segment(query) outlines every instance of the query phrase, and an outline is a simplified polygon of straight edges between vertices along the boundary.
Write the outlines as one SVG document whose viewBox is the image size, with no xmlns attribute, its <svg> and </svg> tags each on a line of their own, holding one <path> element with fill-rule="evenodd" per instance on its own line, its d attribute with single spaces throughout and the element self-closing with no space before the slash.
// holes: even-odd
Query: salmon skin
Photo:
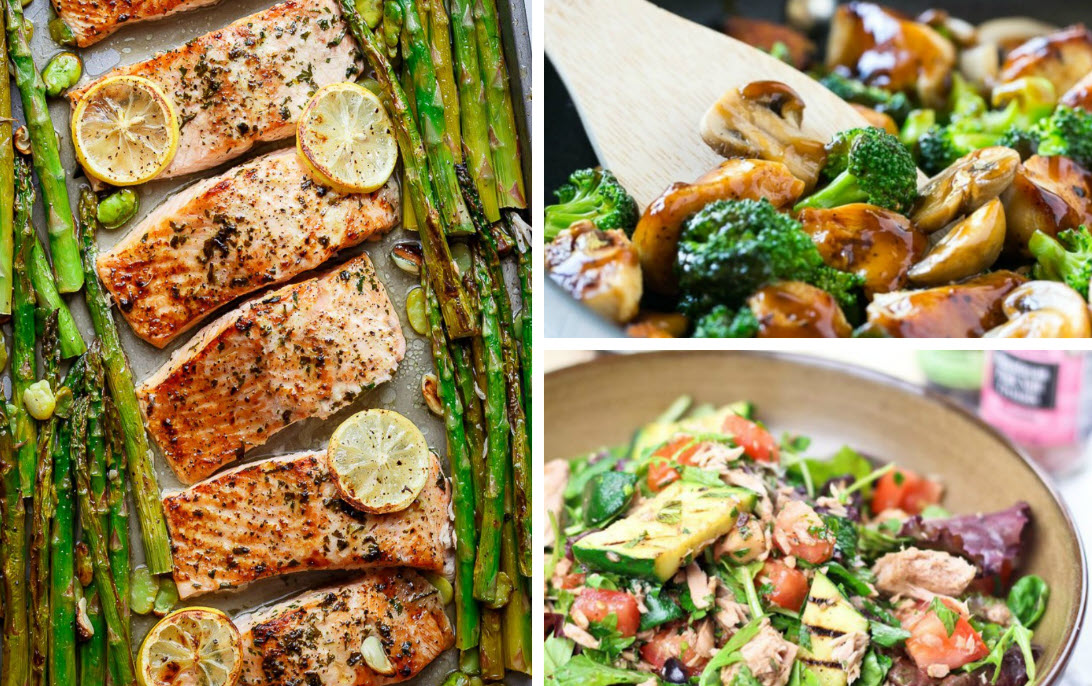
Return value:
<svg viewBox="0 0 1092 686">
<path fill-rule="evenodd" d="M 293 599 L 234 620 L 242 636 L 244 663 L 240 684 L 251 686 L 376 686 L 404 681 L 417 674 L 436 657 L 454 645 L 454 634 L 437 590 L 416 572 L 406 569 L 373 570 L 351 583 L 307 592 Z M 385 676 L 370 669 L 359 650 L 364 639 L 373 635 L 379 638 L 394 669 L 393 675 Z"/>
<path fill-rule="evenodd" d="M 137 389 L 149 430 L 181 482 L 190 484 L 208 476 L 293 423 L 309 417 L 324 418 L 347 405 L 362 392 L 389 380 L 405 354 L 405 341 L 395 311 L 367 256 L 363 253 L 322 276 L 285 287 L 251 300 L 207 325 Z"/>
<path fill-rule="evenodd" d="M 174 557 L 174 577 L 181 599 L 220 590 L 238 588 L 259 579 L 307 570 L 407 566 L 442 573 L 451 537 L 448 521 L 450 493 L 437 459 L 433 457 L 427 486 L 407 509 L 391 514 L 369 514 L 356 510 L 341 499 L 326 462 L 325 453 L 301 453 L 239 466 L 163 499 Z"/>
<path fill-rule="evenodd" d="M 89 46 L 105 38 L 127 24 L 162 18 L 176 13 L 215 4 L 216 0 L 53 0 L 52 4 L 57 14 L 71 29 L 77 44 L 81 48 Z"/>
<path fill-rule="evenodd" d="M 243 154 L 258 142 L 279 140 L 294 135 L 296 120 L 307 101 L 320 87 L 333 83 L 355 80 L 363 67 L 362 56 L 346 28 L 335 0 L 288 0 L 261 12 L 241 19 L 220 30 L 198 37 L 181 47 L 139 63 L 119 67 L 92 82 L 68 92 L 73 109 L 82 95 L 101 80 L 121 75 L 142 76 L 157 84 L 176 106 L 181 127 L 177 151 L 170 164 L 155 178 L 167 178 L 207 169 Z"/>
<path fill-rule="evenodd" d="M 99 255 L 98 275 L 138 337 L 161 348 L 224 304 L 263 287 L 284 282 L 325 262 L 340 250 L 385 235 L 399 220 L 399 192 L 395 181 L 370 194 L 341 194 L 313 182 L 294 149 L 286 149 L 249 161 L 220 176 L 197 183 L 177 193 L 150 214 L 109 251 Z"/>
</svg>

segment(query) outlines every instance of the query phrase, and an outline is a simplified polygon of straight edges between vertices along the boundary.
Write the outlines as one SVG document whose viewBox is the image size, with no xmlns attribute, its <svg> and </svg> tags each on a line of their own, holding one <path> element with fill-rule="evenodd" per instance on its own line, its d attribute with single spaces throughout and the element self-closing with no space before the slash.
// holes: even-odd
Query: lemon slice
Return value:
<svg viewBox="0 0 1092 686">
<path fill-rule="evenodd" d="M 373 191 L 384 185 L 392 174 L 398 158 L 398 149 L 391 122 L 383 105 L 374 93 L 354 83 L 335 83 L 319 89 L 305 107 L 297 123 L 297 149 L 311 172 L 320 182 L 344 193 Z"/>
<path fill-rule="evenodd" d="M 168 614 L 153 627 L 142 643 L 138 656 L 138 676 L 142 686 L 232 686 L 238 682 L 243 668 L 243 652 L 240 633 L 228 616 L 217 609 L 201 607 L 186 607 Z"/>
<path fill-rule="evenodd" d="M 343 499 L 360 510 L 371 513 L 389 513 L 405 509 L 415 500 L 426 484 L 429 471 L 429 449 L 423 434 L 410 420 L 396 412 L 380 409 L 371 409 L 353 415 L 340 425 L 331 438 L 327 451 L 328 464 Z"/>
<path fill-rule="evenodd" d="M 180 130 L 177 113 L 173 104 L 156 84 L 145 78 L 133 76 L 120 76 L 103 80 L 85 93 L 78 102 L 71 121 L 73 140 L 78 160 L 90 176 L 115 186 L 131 186 L 149 181 L 163 171 L 172 160 L 177 150 Z"/>
</svg>

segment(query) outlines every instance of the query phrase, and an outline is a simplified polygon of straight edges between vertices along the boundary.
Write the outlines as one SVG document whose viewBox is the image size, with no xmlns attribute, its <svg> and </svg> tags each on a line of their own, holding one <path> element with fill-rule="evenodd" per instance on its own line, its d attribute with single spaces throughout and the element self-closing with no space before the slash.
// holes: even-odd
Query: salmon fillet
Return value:
<svg viewBox="0 0 1092 686">
<path fill-rule="evenodd" d="M 376 686 L 404 681 L 415 675 L 440 654 L 454 645 L 454 633 L 442 605 L 438 591 L 416 572 L 406 569 L 373 570 L 352 583 L 308 592 L 288 601 L 234 620 L 242 635 L 244 663 L 240 684 L 271 686 Z M 371 670 L 362 657 L 358 646 L 370 635 L 378 636 L 395 671 L 390 677 Z"/>
<path fill-rule="evenodd" d="M 239 466 L 163 499 L 174 555 L 174 578 L 181 598 L 237 587 L 264 578 L 306 570 L 406 566 L 442 573 L 451 538 L 448 523 L 450 494 L 438 460 L 433 456 L 429 481 L 416 500 L 405 510 L 388 514 L 369 514 L 356 510 L 342 500 L 326 464 L 325 452 L 313 452 L 279 457 Z"/>
<path fill-rule="evenodd" d="M 347 31 L 335 0 L 288 0 L 261 12 L 241 19 L 228 26 L 195 39 L 181 47 L 142 62 L 116 68 L 95 81 L 68 92 L 73 109 L 82 95 L 98 81 L 120 75 L 137 75 L 157 83 L 172 100 L 178 112 L 181 130 L 176 156 L 157 178 L 166 178 L 208 169 L 242 154 L 258 142 L 278 140 L 294 135 L 296 119 L 314 91 L 331 83 L 354 80 L 362 68 L 361 54 Z"/>
<path fill-rule="evenodd" d="M 99 257 L 97 267 L 101 280 L 138 337 L 161 348 L 222 305 L 265 286 L 283 282 L 326 261 L 340 250 L 385 235 L 399 220 L 399 192 L 395 181 L 370 194 L 341 194 L 313 182 L 292 148 L 251 160 L 218 177 L 204 180 L 174 195 L 127 234 L 123 240 Z"/>
<path fill-rule="evenodd" d="M 58 16 L 71 28 L 79 47 L 86 47 L 103 39 L 128 24 L 161 18 L 180 12 L 215 4 L 216 0 L 53 0 L 53 5 Z"/>
<path fill-rule="evenodd" d="M 363 391 L 389 380 L 405 353 L 405 341 L 395 311 L 367 256 L 362 254 L 321 276 L 285 287 L 249 301 L 207 325 L 137 389 L 150 432 L 180 480 L 188 485 L 204 478 L 258 446 L 285 427 L 308 417 L 324 418 L 345 406 Z"/>
</svg>

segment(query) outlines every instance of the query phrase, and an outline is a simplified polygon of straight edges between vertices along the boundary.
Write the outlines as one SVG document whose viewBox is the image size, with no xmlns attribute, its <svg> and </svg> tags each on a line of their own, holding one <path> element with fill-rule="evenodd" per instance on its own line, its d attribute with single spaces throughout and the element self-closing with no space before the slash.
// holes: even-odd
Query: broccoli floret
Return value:
<svg viewBox="0 0 1092 686">
<path fill-rule="evenodd" d="M 597 168 L 576 170 L 570 175 L 569 182 L 554 191 L 559 204 L 547 206 L 544 211 L 545 223 L 544 237 L 547 242 L 552 241 L 559 233 L 578 221 L 585 220 L 591 221 L 599 229 L 622 229 L 629 237 L 633 231 L 640 215 L 636 202 L 622 186 L 610 171 Z"/>
<path fill-rule="evenodd" d="M 982 148 L 997 145 L 1002 133 L 988 133 L 965 131 L 955 125 L 930 127 L 918 140 L 919 162 L 923 170 L 930 175 L 937 174 L 965 155 Z"/>
<path fill-rule="evenodd" d="M 798 222 L 788 215 L 779 213 L 769 201 L 763 200 L 723 200 L 710 203 L 684 223 L 679 240 L 676 266 L 681 294 L 680 308 L 693 319 L 701 318 L 720 304 L 732 310 L 742 306 L 746 298 L 767 283 L 776 280 L 798 280 L 826 289 L 847 308 L 854 303 L 863 280 L 858 275 L 838 271 L 825 264 L 817 248 Z"/>
<path fill-rule="evenodd" d="M 899 137 L 901 143 L 912 151 L 917 149 L 918 142 L 927 130 L 936 125 L 936 112 L 932 109 L 915 109 L 909 113 L 900 130 Z"/>
<path fill-rule="evenodd" d="M 1089 283 L 1092 278 L 1092 236 L 1086 226 L 1082 226 L 1078 229 L 1071 229 L 1060 232 L 1055 239 L 1040 231 L 1036 231 L 1029 241 L 1028 248 L 1037 260 L 1034 270 L 1035 278 L 1062 282 L 1079 292 L 1087 300 L 1089 293 Z"/>
<path fill-rule="evenodd" d="M 1045 156 L 1062 155 L 1068 157 L 1086 168 L 1092 168 L 1092 114 L 1083 109 L 1077 109 L 1059 105 L 1049 118 L 1042 121 L 1034 127 L 1032 132 L 1038 139 L 1037 153 Z"/>
<path fill-rule="evenodd" d="M 863 105 L 889 115 L 898 122 L 902 122 L 910 111 L 910 102 L 906 95 L 900 92 L 890 92 L 878 87 L 867 85 L 860 81 L 836 72 L 832 72 L 822 77 L 820 83 L 846 101 Z"/>
<path fill-rule="evenodd" d="M 917 197 L 917 170 L 912 156 L 897 138 L 879 128 L 870 127 L 847 130 L 840 133 L 827 145 L 828 158 L 822 174 L 833 179 L 828 186 L 798 204 L 796 210 L 808 207 L 830 208 L 857 202 L 866 202 L 899 212 L 907 211 Z"/>
<path fill-rule="evenodd" d="M 1034 129 L 1027 129 L 1013 126 L 997 141 L 996 145 L 1008 147 L 1016 151 L 1020 154 L 1022 160 L 1025 160 L 1036 153 L 1039 142 L 1038 136 Z"/>
<path fill-rule="evenodd" d="M 756 336 L 760 327 L 759 323 L 750 307 L 746 305 L 734 312 L 724 305 L 718 305 L 707 314 L 698 320 L 693 336 L 697 338 L 752 338 Z"/>
</svg>

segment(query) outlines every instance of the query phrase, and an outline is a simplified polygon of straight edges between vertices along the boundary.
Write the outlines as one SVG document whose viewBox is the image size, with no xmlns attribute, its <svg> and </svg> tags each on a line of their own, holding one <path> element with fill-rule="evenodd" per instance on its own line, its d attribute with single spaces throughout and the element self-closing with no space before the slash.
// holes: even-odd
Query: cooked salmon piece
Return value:
<svg viewBox="0 0 1092 686">
<path fill-rule="evenodd" d="M 215 4 L 216 0 L 53 0 L 52 4 L 58 16 L 71 28 L 78 46 L 82 48 L 98 42 L 126 25 L 165 17 L 180 12 Z"/>
<path fill-rule="evenodd" d="M 234 620 L 242 635 L 244 663 L 240 684 L 255 686 L 376 686 L 401 682 L 414 676 L 435 658 L 454 644 L 454 634 L 437 590 L 416 572 L 408 569 L 372 570 L 354 582 L 307 592 L 293 599 Z M 373 635 L 379 638 L 394 669 L 393 675 L 385 676 L 370 669 L 359 650 L 363 639 Z"/>
<path fill-rule="evenodd" d="M 240 587 L 259 579 L 308 570 L 406 566 L 442 573 L 451 539 L 448 516 L 451 495 L 437 459 L 433 456 L 429 481 L 416 500 L 405 510 L 388 514 L 368 514 L 354 509 L 341 499 L 322 452 L 309 452 L 269 459 L 233 468 L 163 499 L 174 557 L 174 577 L 181 599 L 209 592 Z"/>
<path fill-rule="evenodd" d="M 137 389 L 150 432 L 180 480 L 188 485 L 208 476 L 293 423 L 309 417 L 324 418 L 347 405 L 363 391 L 389 380 L 405 354 L 405 340 L 393 307 L 367 256 L 362 254 L 321 276 L 284 287 L 249 301 L 207 325 Z"/>
<path fill-rule="evenodd" d="M 202 181 L 177 193 L 145 218 L 121 242 L 100 256 L 97 265 L 102 282 L 139 338 L 161 348 L 224 304 L 266 286 L 281 283 L 328 260 L 340 250 L 385 235 L 400 220 L 398 187 L 394 181 L 370 194 L 341 194 L 313 182 L 293 148 L 250 160 L 220 176 Z"/>
<path fill-rule="evenodd" d="M 171 98 L 178 112 L 181 130 L 176 156 L 156 178 L 166 178 L 208 169 L 242 154 L 258 142 L 278 140 L 294 135 L 297 117 L 312 94 L 326 84 L 354 80 L 363 67 L 362 58 L 341 17 L 336 0 L 288 0 L 261 12 L 241 19 L 228 26 L 195 39 L 180 47 L 142 62 L 116 68 L 95 81 L 68 92 L 73 109 L 82 95 L 98 81 L 118 75 L 136 75 L 153 81 Z"/>
</svg>

